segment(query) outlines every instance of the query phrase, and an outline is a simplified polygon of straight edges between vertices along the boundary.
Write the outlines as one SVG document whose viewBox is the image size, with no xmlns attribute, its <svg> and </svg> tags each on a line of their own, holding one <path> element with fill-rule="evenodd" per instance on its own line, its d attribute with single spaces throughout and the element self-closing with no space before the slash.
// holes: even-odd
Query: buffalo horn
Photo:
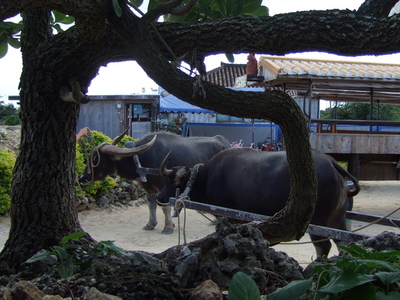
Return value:
<svg viewBox="0 0 400 300">
<path fill-rule="evenodd" d="M 130 128 L 129 126 L 122 134 L 113 140 L 112 145 L 116 146 L 128 132 Z"/>
<path fill-rule="evenodd" d="M 170 154 L 172 150 L 171 149 L 164 159 L 160 165 L 159 170 L 160 174 L 164 177 L 168 177 L 168 176 L 172 175 L 173 171 L 172 169 L 167 169 L 166 166 L 167 161 Z"/>
<path fill-rule="evenodd" d="M 145 152 L 151 148 L 155 142 L 157 136 L 155 135 L 151 141 L 143 145 L 131 148 L 125 148 L 117 147 L 111 144 L 105 144 L 98 148 L 99 152 L 105 154 L 121 157 L 127 157 L 135 155 L 138 155 L 144 152 Z"/>
</svg>

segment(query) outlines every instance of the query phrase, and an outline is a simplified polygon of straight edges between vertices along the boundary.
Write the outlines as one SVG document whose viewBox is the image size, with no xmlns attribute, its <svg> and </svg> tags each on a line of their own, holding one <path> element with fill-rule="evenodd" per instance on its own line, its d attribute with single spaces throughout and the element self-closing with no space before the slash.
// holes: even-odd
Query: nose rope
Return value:
<svg viewBox="0 0 400 300">
<path fill-rule="evenodd" d="M 183 208 L 184 215 L 183 222 L 182 235 L 183 233 L 183 245 L 185 245 L 187 244 L 186 235 L 186 207 L 184 201 L 185 200 L 189 200 L 191 199 L 187 196 L 183 194 L 181 194 L 179 198 L 175 203 L 175 204 L 174 208 L 178 211 L 182 209 Z M 180 244 L 180 232 L 181 234 L 180 225 L 180 213 L 178 213 L 178 244 Z"/>
<path fill-rule="evenodd" d="M 100 157 L 98 148 L 94 146 L 94 139 L 93 141 L 94 136 L 92 132 L 88 128 L 88 133 L 87 135 L 82 137 L 82 147 L 84 151 L 86 162 L 87 160 L 87 174 L 91 174 L 91 178 L 88 182 L 88 184 L 93 183 L 94 179 L 94 168 L 98 166 L 100 162 Z M 96 153 L 98 158 L 98 162 L 95 166 L 93 163 L 93 158 L 95 153 Z M 87 154 L 90 153 L 90 156 Z"/>
</svg>

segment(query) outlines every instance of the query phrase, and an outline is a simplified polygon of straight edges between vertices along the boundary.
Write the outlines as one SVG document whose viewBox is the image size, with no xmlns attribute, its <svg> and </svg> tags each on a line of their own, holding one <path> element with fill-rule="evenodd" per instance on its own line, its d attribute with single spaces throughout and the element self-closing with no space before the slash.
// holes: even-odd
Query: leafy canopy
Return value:
<svg viewBox="0 0 400 300">
<path fill-rule="evenodd" d="M 201 20 L 209 20 L 222 18 L 237 15 L 268 16 L 269 12 L 268 8 L 262 5 L 262 0 L 198 0 L 190 12 L 182 16 L 178 16 L 170 14 L 164 16 L 164 21 L 171 22 L 187 22 L 192 23 Z M 20 49 L 20 34 L 23 26 L 22 21 L 17 22 L 0 22 L 0 60 L 7 54 L 9 45 L 17 49 Z M 62 25 L 70 25 L 75 22 L 75 18 L 57 11 L 52 11 L 51 25 L 57 33 L 64 32 Z M 165 0 L 150 0 L 148 7 L 149 10 L 165 2 Z M 122 11 L 117 0 L 112 0 L 113 7 L 116 14 L 120 16 Z M 139 7 L 143 4 L 143 0 L 128 0 L 132 5 Z M 229 61 L 233 62 L 233 55 L 229 53 L 227 55 Z M 192 0 L 184 0 L 182 5 L 186 5 Z"/>
<path fill-rule="evenodd" d="M 321 119 L 336 119 L 359 120 L 370 120 L 370 103 L 339 103 L 336 108 L 336 114 L 335 112 L 335 108 L 328 108 L 322 111 L 321 112 Z M 400 107 L 395 105 L 385 104 L 381 104 L 373 103 L 372 110 L 372 120 L 381 120 L 400 121 Z"/>
</svg>

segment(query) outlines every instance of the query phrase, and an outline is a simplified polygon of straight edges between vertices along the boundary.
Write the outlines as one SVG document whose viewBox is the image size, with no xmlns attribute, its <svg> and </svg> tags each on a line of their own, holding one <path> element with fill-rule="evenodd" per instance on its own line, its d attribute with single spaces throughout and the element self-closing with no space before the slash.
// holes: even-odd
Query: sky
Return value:
<svg viewBox="0 0 400 300">
<path fill-rule="evenodd" d="M 121 63 L 111 63 L 104 67 L 100 67 L 99 74 L 92 82 L 89 88 L 88 95 L 115 95 L 146 94 L 151 93 L 151 89 L 157 89 L 157 84 L 149 78 L 136 62 L 125 62 Z M 348 9 L 353 10 L 357 9 L 365 1 L 359 0 L 284 0 L 263 0 L 263 4 L 269 8 L 271 16 L 277 14 L 298 11 L 336 9 Z M 20 51 L 13 48 L 9 47 L 9 51 L 5 57 L 0 60 L 0 101 L 7 102 L 8 96 L 19 94 L 18 85 L 22 67 L 22 63 Z M 324 53 L 299 53 L 287 55 L 288 56 L 302 58 L 331 59 L 339 59 L 366 62 L 391 63 L 400 64 L 400 54 L 381 56 L 365 56 L 353 58 L 349 57 L 343 58 L 337 56 Z M 229 63 L 224 54 L 207 57 L 205 60 L 207 70 L 211 70 L 220 66 L 222 62 Z M 235 55 L 235 63 L 247 63 L 247 54 Z"/>
</svg>

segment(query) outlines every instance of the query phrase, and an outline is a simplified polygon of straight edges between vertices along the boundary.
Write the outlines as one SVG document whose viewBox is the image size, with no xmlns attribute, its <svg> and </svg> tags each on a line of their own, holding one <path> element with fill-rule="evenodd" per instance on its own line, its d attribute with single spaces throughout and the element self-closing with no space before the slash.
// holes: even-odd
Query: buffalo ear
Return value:
<svg viewBox="0 0 400 300">
<path fill-rule="evenodd" d="M 177 184 L 178 185 L 182 183 L 184 183 L 185 178 L 189 177 L 188 176 L 189 171 L 190 172 L 189 168 L 185 167 L 181 167 L 183 168 L 178 169 L 176 173 L 175 180 Z"/>
</svg>

